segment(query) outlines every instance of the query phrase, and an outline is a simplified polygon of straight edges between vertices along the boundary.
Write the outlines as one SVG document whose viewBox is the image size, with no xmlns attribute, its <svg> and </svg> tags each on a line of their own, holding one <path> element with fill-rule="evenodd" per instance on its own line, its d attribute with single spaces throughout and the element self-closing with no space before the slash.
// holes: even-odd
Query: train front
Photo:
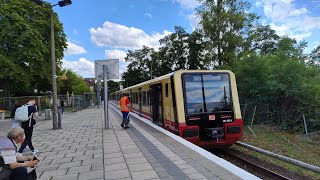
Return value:
<svg viewBox="0 0 320 180">
<path fill-rule="evenodd" d="M 180 124 L 179 129 L 180 135 L 191 142 L 205 148 L 222 148 L 229 147 L 242 137 L 243 133 L 243 122 L 241 116 L 235 76 L 231 71 L 217 71 L 213 72 L 187 73 L 182 74 L 182 88 L 184 99 L 184 113 L 185 123 Z"/>
</svg>

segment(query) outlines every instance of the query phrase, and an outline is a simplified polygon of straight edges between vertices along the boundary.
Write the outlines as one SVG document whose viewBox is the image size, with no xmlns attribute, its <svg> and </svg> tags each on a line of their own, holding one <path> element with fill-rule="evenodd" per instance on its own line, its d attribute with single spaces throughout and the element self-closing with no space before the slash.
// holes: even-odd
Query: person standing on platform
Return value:
<svg viewBox="0 0 320 180">
<path fill-rule="evenodd" d="M 36 123 L 36 120 L 39 120 L 37 107 L 35 106 L 36 100 L 35 98 L 30 98 L 27 104 L 26 104 L 28 107 L 28 116 L 30 116 L 30 118 L 28 121 L 24 122 L 21 123 L 21 127 L 24 129 L 25 133 L 25 139 L 20 148 L 18 152 L 21 153 L 22 153 L 24 149 L 25 149 L 27 145 L 31 150 L 34 156 L 35 155 L 39 152 L 39 151 L 33 147 L 32 141 L 33 127 Z"/>
<path fill-rule="evenodd" d="M 123 122 L 122 120 L 121 126 L 124 128 L 129 128 L 129 126 L 128 125 L 130 120 L 129 119 L 129 114 L 130 110 L 129 107 L 129 103 L 130 103 L 128 95 L 129 95 L 129 94 L 125 92 L 124 94 L 123 92 L 123 96 L 120 100 L 120 106 L 123 117 Z"/>
<path fill-rule="evenodd" d="M 64 106 L 65 108 L 64 102 L 65 101 L 61 100 L 61 114 L 65 113 L 64 112 Z"/>
</svg>

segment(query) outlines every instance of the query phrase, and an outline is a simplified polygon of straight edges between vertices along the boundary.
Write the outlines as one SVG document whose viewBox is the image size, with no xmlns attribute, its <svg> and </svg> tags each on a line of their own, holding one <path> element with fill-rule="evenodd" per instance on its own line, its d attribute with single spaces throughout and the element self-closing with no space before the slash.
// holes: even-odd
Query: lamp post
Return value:
<svg viewBox="0 0 320 180">
<path fill-rule="evenodd" d="M 71 0 L 61 0 L 63 1 L 59 1 L 58 4 L 51 5 L 50 20 L 51 46 L 51 52 L 52 70 L 52 87 L 53 105 L 53 129 L 57 129 L 57 117 L 58 112 L 57 99 L 57 88 L 56 77 L 57 79 L 56 70 L 56 65 L 55 50 L 54 31 L 54 24 L 53 11 L 52 7 L 59 5 L 61 7 L 63 7 L 72 4 Z M 34 2 L 39 5 L 43 5 L 43 1 L 41 0 L 31 0 Z"/>
</svg>

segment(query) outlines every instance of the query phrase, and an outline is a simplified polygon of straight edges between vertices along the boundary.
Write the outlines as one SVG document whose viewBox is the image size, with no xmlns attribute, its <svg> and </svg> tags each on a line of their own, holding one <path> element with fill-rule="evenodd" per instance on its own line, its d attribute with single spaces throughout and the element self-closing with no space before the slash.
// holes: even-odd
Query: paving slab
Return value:
<svg viewBox="0 0 320 180">
<path fill-rule="evenodd" d="M 70 113 L 66 113 L 62 115 L 62 129 L 52 130 L 52 120 L 40 120 L 34 128 L 33 141 L 34 146 L 40 151 L 39 156 L 42 160 L 37 169 L 38 179 L 58 180 L 71 179 L 77 180 L 86 179 L 127 179 L 131 180 L 154 179 L 170 180 L 175 179 L 241 179 L 236 175 L 224 168 L 207 159 L 207 158 L 182 144 L 165 134 L 156 130 L 149 125 L 135 118 L 131 118 L 129 129 L 123 129 L 120 125 L 122 120 L 117 108 L 110 104 L 109 113 L 109 129 L 104 129 L 103 111 L 103 107 L 97 108 L 89 108 L 81 111 Z M 0 136 L 6 135 L 11 126 L 11 119 L 0 120 Z"/>
</svg>

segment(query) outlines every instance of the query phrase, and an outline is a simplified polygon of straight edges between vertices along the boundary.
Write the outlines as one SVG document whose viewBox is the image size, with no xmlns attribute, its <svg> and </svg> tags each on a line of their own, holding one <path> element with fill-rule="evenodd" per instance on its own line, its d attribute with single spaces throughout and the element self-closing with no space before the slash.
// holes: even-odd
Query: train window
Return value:
<svg viewBox="0 0 320 180">
<path fill-rule="evenodd" d="M 143 106 L 146 106 L 147 97 L 146 96 L 146 91 L 144 91 L 142 92 L 143 96 Z"/>
<path fill-rule="evenodd" d="M 137 102 L 137 93 L 134 92 L 133 95 L 132 100 L 133 104 L 136 104 Z"/>
<path fill-rule="evenodd" d="M 151 92 L 150 88 L 147 92 L 147 106 L 151 106 L 151 94 L 152 96 Z"/>
<path fill-rule="evenodd" d="M 139 103 L 139 99 L 138 92 L 135 92 L 135 98 L 136 96 L 135 103 L 138 104 Z"/>
<path fill-rule="evenodd" d="M 140 103 L 139 102 L 139 94 L 140 93 L 136 92 L 136 104 Z"/>
<path fill-rule="evenodd" d="M 168 96 L 168 83 L 166 83 L 165 86 L 165 94 L 167 98 Z"/>
<path fill-rule="evenodd" d="M 185 96 L 187 108 L 187 113 L 194 113 L 207 112 L 218 111 L 231 110 L 231 95 L 229 75 L 220 73 L 216 73 L 212 74 L 190 74 L 184 75 L 184 82 Z"/>
</svg>

